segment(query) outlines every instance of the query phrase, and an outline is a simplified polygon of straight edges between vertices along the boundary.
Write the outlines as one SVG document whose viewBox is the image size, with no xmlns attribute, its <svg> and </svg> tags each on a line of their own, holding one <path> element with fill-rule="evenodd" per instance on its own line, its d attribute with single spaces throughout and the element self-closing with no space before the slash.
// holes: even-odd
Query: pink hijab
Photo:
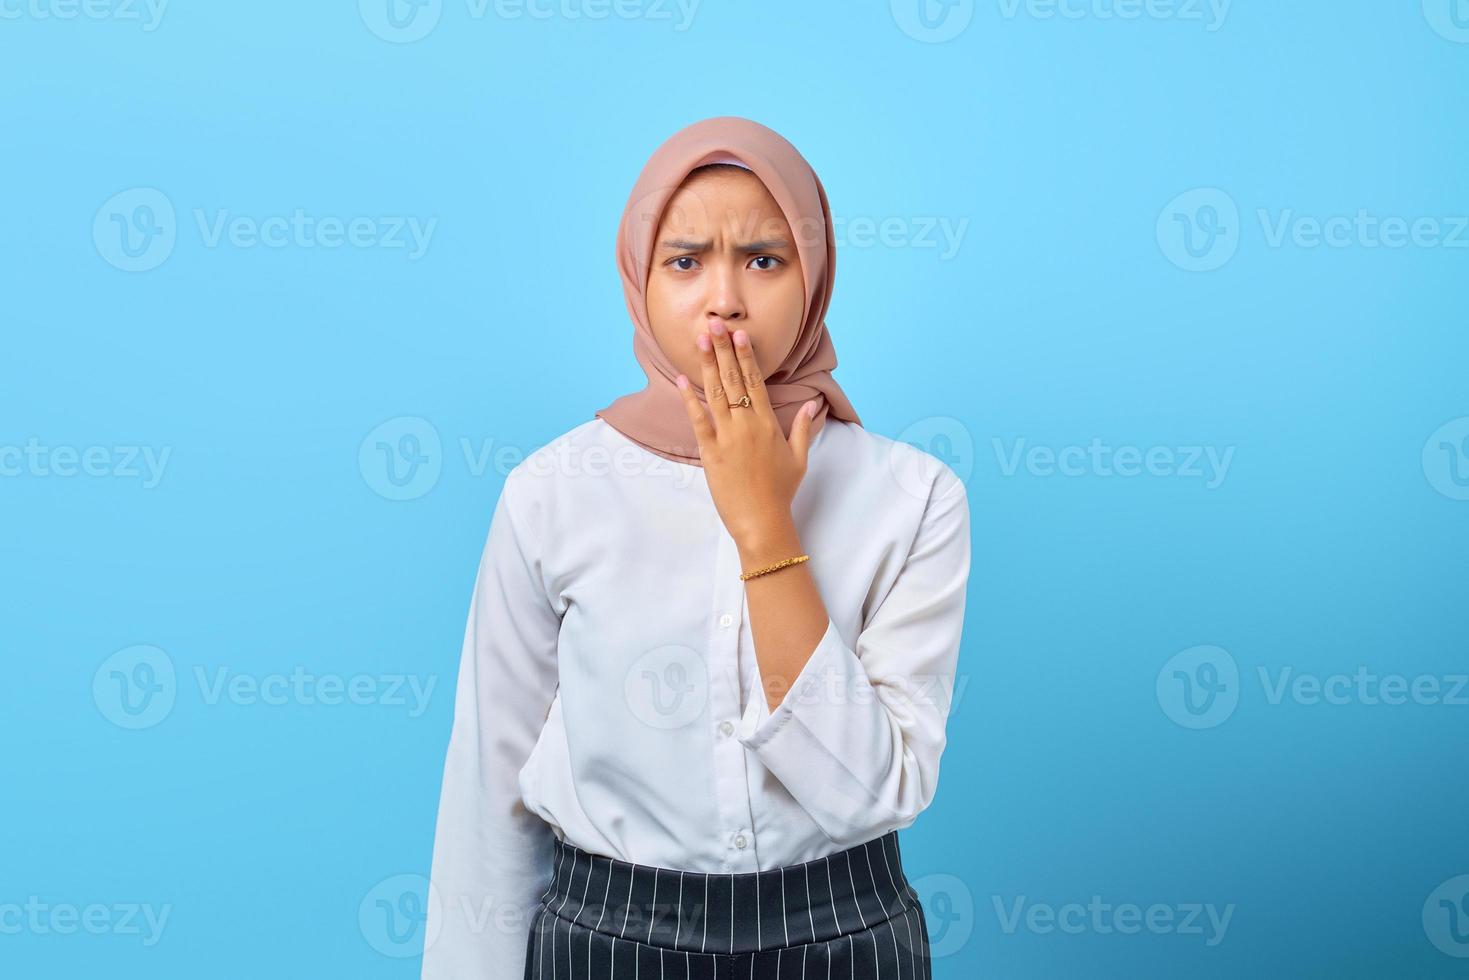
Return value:
<svg viewBox="0 0 1469 980">
<path fill-rule="evenodd" d="M 795 147 L 773 130 L 744 117 L 725 116 L 703 119 L 675 133 L 654 152 L 631 191 L 618 232 L 617 256 L 626 302 L 634 324 L 634 352 L 649 381 L 644 389 L 623 396 L 594 414 L 660 457 L 700 466 L 697 440 L 675 383 L 679 371 L 654 340 L 647 311 L 646 286 L 658 227 L 664 208 L 690 171 L 706 163 L 735 160 L 745 165 L 766 185 L 795 234 L 805 289 L 805 312 L 801 330 L 785 360 L 765 379 L 771 402 L 788 439 L 801 405 L 814 398 L 819 406 L 810 428 L 813 440 L 829 415 L 861 425 L 855 410 L 831 374 L 838 360 L 824 321 L 833 290 L 835 262 L 833 222 L 826 193 L 817 175 Z M 698 375 L 689 378 L 693 391 L 707 404 Z"/>
</svg>

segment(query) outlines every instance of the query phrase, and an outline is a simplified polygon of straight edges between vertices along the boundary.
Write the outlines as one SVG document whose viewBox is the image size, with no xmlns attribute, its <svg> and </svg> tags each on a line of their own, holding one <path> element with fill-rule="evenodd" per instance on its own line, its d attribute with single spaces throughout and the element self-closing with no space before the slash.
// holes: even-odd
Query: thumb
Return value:
<svg viewBox="0 0 1469 980">
<path fill-rule="evenodd" d="M 805 403 L 798 411 L 792 426 L 790 444 L 803 471 L 806 467 L 810 442 L 810 436 L 813 418 L 819 407 L 818 402 L 813 400 Z"/>
</svg>

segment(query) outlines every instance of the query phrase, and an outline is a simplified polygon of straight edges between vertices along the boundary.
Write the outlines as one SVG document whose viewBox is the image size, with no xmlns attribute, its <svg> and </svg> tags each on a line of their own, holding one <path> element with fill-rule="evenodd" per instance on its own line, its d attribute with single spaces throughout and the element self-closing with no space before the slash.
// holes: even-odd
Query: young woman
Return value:
<svg viewBox="0 0 1469 980">
<path fill-rule="evenodd" d="M 656 150 L 631 191 L 616 251 L 646 388 L 623 397 L 528 457 L 508 475 L 494 514 L 470 604 L 435 839 L 423 961 L 425 980 L 845 977 L 929 980 L 931 969 L 924 911 L 904 872 L 896 831 L 910 825 L 934 797 L 961 634 L 970 557 L 967 494 L 956 474 L 929 453 L 867 431 L 831 373 L 838 360 L 824 322 L 834 284 L 834 229 L 824 187 L 798 150 L 771 129 L 739 117 L 716 117 L 682 129 Z"/>
</svg>

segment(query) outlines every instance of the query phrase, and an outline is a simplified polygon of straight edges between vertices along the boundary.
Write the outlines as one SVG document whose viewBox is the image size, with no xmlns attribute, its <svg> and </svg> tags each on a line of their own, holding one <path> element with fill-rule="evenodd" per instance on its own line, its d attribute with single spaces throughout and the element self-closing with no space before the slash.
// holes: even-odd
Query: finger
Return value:
<svg viewBox="0 0 1469 980">
<path fill-rule="evenodd" d="M 813 400 L 804 404 L 798 412 L 793 423 L 789 442 L 804 473 L 807 463 L 813 422 L 814 410 L 818 408 L 818 403 Z"/>
<path fill-rule="evenodd" d="M 735 330 L 733 337 L 734 348 L 741 371 L 745 389 L 751 399 L 752 406 L 757 413 L 769 416 L 774 416 L 773 407 L 769 399 L 769 394 L 759 367 L 751 339 L 746 330 Z"/>
<path fill-rule="evenodd" d="M 728 401 L 719 372 L 717 361 L 713 349 L 712 340 L 707 333 L 700 333 L 696 339 L 696 343 L 699 353 L 702 382 L 705 398 L 713 418 L 715 431 L 719 430 L 728 418 L 730 410 Z"/>
<path fill-rule="evenodd" d="M 709 332 L 712 339 L 719 372 L 729 403 L 733 404 L 741 400 L 746 393 L 739 363 L 735 355 L 730 333 L 721 320 L 715 319 Z"/>
<path fill-rule="evenodd" d="M 712 441 L 714 434 L 713 426 L 706 411 L 695 394 L 686 375 L 680 374 L 676 382 L 702 454 L 706 441 Z"/>
</svg>

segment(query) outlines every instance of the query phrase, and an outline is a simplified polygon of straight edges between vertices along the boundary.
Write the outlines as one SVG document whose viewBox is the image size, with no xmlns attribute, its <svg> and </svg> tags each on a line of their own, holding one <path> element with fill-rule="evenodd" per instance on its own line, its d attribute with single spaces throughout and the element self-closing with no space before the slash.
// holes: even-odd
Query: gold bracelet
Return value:
<svg viewBox="0 0 1469 980">
<path fill-rule="evenodd" d="M 772 572 L 788 566 L 809 560 L 809 554 L 803 554 L 796 557 L 786 559 L 772 565 L 750 572 L 742 572 L 740 576 L 741 581 Z"/>
</svg>

